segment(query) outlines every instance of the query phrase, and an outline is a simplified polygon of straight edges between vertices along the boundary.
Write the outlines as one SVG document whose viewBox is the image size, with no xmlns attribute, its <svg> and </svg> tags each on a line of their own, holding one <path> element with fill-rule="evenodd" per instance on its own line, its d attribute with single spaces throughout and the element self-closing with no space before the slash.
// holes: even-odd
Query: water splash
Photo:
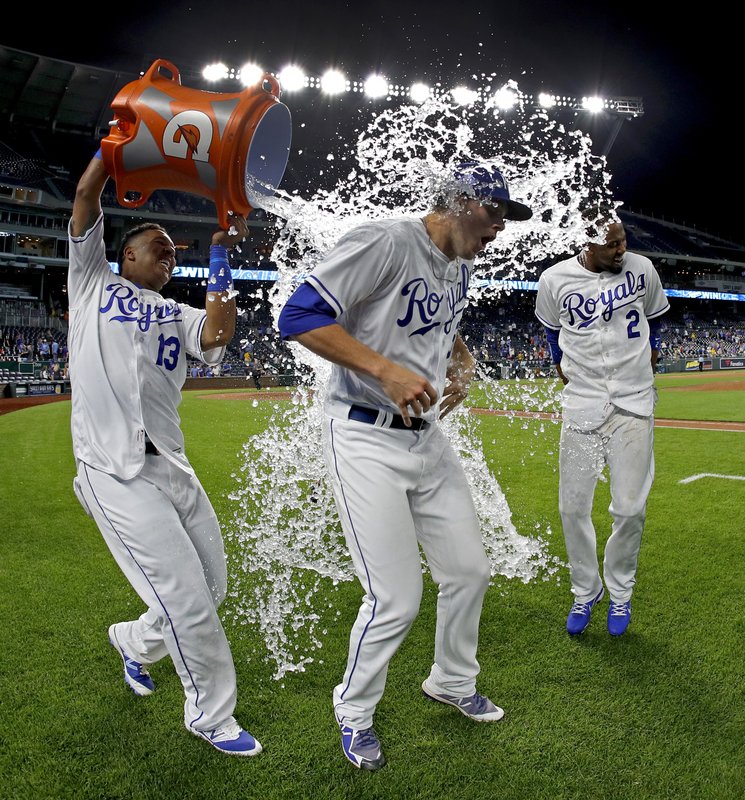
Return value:
<svg viewBox="0 0 745 800">
<path fill-rule="evenodd" d="M 593 155 L 590 137 L 566 128 L 543 112 L 530 112 L 519 106 L 505 116 L 487 101 L 463 108 L 438 98 L 421 105 L 391 108 L 377 115 L 355 142 L 344 143 L 328 158 L 351 167 L 332 189 L 309 187 L 307 199 L 278 190 L 266 194 L 264 207 L 280 221 L 273 256 L 280 273 L 270 295 L 274 320 L 294 288 L 346 231 L 365 220 L 402 215 L 425 215 L 435 198 L 452 196 L 452 168 L 458 161 L 475 160 L 493 163 L 506 175 L 512 197 L 528 204 L 535 213 L 530 221 L 509 224 L 476 263 L 471 301 L 510 292 L 504 280 L 523 280 L 544 263 L 576 250 L 586 237 L 582 211 L 589 205 L 613 204 L 604 158 Z M 255 624 L 261 629 L 266 647 L 264 658 L 274 663 L 276 680 L 293 671 L 304 671 L 322 647 L 324 634 L 337 615 L 333 595 L 340 583 L 354 578 L 322 458 L 323 396 L 330 365 L 294 342 L 288 347 L 304 378 L 288 407 L 278 403 L 268 427 L 243 445 L 243 466 L 234 477 L 237 487 L 229 496 L 236 510 L 224 533 L 229 542 L 231 589 L 226 607 L 239 624 Z M 461 457 L 474 496 L 494 582 L 516 579 L 526 582 L 555 575 L 561 564 L 547 552 L 550 529 L 523 536 L 515 528 L 506 498 L 485 462 L 475 417 L 464 406 L 444 420 L 443 428 Z M 528 408 L 558 420 L 557 394 L 532 380 L 502 385 L 479 371 L 491 408 Z"/>
</svg>

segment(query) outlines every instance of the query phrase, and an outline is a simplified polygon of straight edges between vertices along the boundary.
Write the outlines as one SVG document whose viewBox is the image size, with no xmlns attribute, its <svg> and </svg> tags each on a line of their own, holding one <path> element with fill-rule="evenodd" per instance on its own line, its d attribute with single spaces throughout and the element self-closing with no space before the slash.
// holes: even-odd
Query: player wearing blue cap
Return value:
<svg viewBox="0 0 745 800">
<path fill-rule="evenodd" d="M 417 616 L 423 589 L 420 545 L 438 590 L 434 661 L 422 688 L 426 697 L 452 706 L 474 721 L 499 721 L 505 712 L 476 690 L 478 631 L 483 599 L 491 578 L 475 508 L 462 464 L 437 422 L 465 399 L 476 363 L 456 330 L 466 305 L 473 260 L 504 228 L 506 219 L 529 219 L 531 210 L 511 198 L 503 174 L 492 165 L 469 162 L 459 165 L 430 214 L 367 222 L 346 233 L 289 298 L 279 317 L 280 333 L 333 363 L 325 400 L 324 453 L 346 541 L 364 594 L 350 637 L 346 671 L 333 692 L 334 711 L 340 727 L 344 754 L 355 767 L 376 771 L 386 763 L 372 720 L 384 690 L 389 663 Z"/>
</svg>

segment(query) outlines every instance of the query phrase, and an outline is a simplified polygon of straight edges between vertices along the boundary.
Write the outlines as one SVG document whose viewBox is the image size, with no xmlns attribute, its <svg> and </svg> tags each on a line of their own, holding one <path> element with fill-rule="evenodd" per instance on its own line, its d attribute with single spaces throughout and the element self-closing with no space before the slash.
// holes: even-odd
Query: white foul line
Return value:
<svg viewBox="0 0 745 800">
<path fill-rule="evenodd" d="M 700 473 L 702 474 L 693 475 L 679 481 L 679 484 L 685 484 L 690 483 L 699 479 L 708 477 L 735 480 L 745 480 L 745 476 L 730 475 L 726 475 L 711 473 Z"/>
</svg>

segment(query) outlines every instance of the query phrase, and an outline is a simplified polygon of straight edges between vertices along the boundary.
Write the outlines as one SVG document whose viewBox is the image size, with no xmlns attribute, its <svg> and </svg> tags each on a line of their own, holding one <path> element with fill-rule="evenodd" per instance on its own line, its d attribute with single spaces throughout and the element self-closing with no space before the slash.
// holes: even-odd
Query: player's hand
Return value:
<svg viewBox="0 0 745 800">
<path fill-rule="evenodd" d="M 386 394 L 398 407 L 406 425 L 411 426 L 411 415 L 418 417 L 430 409 L 437 399 L 437 393 L 430 383 L 423 377 L 397 364 L 393 364 L 386 374 L 381 382 L 382 387 Z"/>
<path fill-rule="evenodd" d="M 448 382 L 444 390 L 440 407 L 441 411 L 440 416 L 440 420 L 448 414 L 465 400 L 468 394 L 471 380 L 474 374 L 472 370 L 458 369 L 454 368 L 448 370 L 447 376 Z"/>
<path fill-rule="evenodd" d="M 243 217 L 232 212 L 229 212 L 230 222 L 228 229 L 226 230 L 221 229 L 213 234 L 211 242 L 214 245 L 221 245 L 226 247 L 230 247 L 245 240 L 248 234 L 248 229 L 247 220 Z"/>
<path fill-rule="evenodd" d="M 440 404 L 440 419 L 447 416 L 453 409 L 458 407 L 468 396 L 468 389 L 469 383 L 459 379 L 449 381 L 442 394 L 442 401 Z"/>
</svg>

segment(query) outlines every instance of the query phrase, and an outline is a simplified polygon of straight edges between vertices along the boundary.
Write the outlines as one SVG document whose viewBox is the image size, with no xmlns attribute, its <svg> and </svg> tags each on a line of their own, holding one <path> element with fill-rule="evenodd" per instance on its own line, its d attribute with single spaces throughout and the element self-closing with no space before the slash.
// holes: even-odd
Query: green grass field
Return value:
<svg viewBox="0 0 745 800">
<path fill-rule="evenodd" d="M 568 638 L 563 627 L 571 600 L 566 569 L 537 582 L 497 580 L 486 596 L 481 631 L 479 688 L 507 711 L 500 723 L 479 726 L 449 708 L 423 701 L 418 689 L 431 664 L 435 587 L 426 582 L 420 616 L 391 664 L 386 691 L 374 720 L 389 762 L 380 773 L 360 773 L 344 760 L 331 708 L 331 691 L 343 673 L 348 633 L 361 596 L 355 581 L 342 583 L 333 594 L 341 613 L 307 671 L 275 679 L 259 630 L 225 615 L 238 675 L 238 720 L 262 741 L 266 752 L 251 760 L 224 757 L 183 729 L 181 687 L 168 659 L 151 668 L 158 692 L 138 699 L 123 686 L 120 661 L 106 640 L 109 623 L 141 614 L 142 605 L 119 572 L 94 525 L 74 500 L 68 401 L 0 415 L 1 530 L 0 549 L 0 797 L 4 800 L 110 799 L 135 800 L 310 799 L 505 800 L 647 800 L 741 800 L 745 795 L 745 577 L 745 433 L 657 427 L 655 443 L 657 474 L 650 498 L 631 625 L 626 636 L 614 640 L 605 629 L 606 600 L 597 610 L 588 631 L 578 640 Z M 550 531 L 550 553 L 565 556 L 557 507 L 559 425 L 550 421 L 480 414 L 477 421 L 487 463 L 503 489 L 519 532 Z M 236 511 L 229 497 L 244 443 L 286 407 L 284 400 L 255 405 L 241 398 L 215 401 L 205 393 L 187 392 L 181 408 L 188 453 L 225 524 Z M 715 388 L 725 375 L 658 375 L 658 418 L 745 421 L 745 391 Z M 607 482 L 600 482 L 596 496 L 596 523 L 601 543 L 609 533 Z M 547 409 L 556 384 L 544 381 L 526 405 Z M 526 400 L 525 382 L 499 388 L 515 407 Z M 730 477 L 681 481 L 705 473 Z M 704 383 L 706 390 L 680 391 Z"/>
</svg>

